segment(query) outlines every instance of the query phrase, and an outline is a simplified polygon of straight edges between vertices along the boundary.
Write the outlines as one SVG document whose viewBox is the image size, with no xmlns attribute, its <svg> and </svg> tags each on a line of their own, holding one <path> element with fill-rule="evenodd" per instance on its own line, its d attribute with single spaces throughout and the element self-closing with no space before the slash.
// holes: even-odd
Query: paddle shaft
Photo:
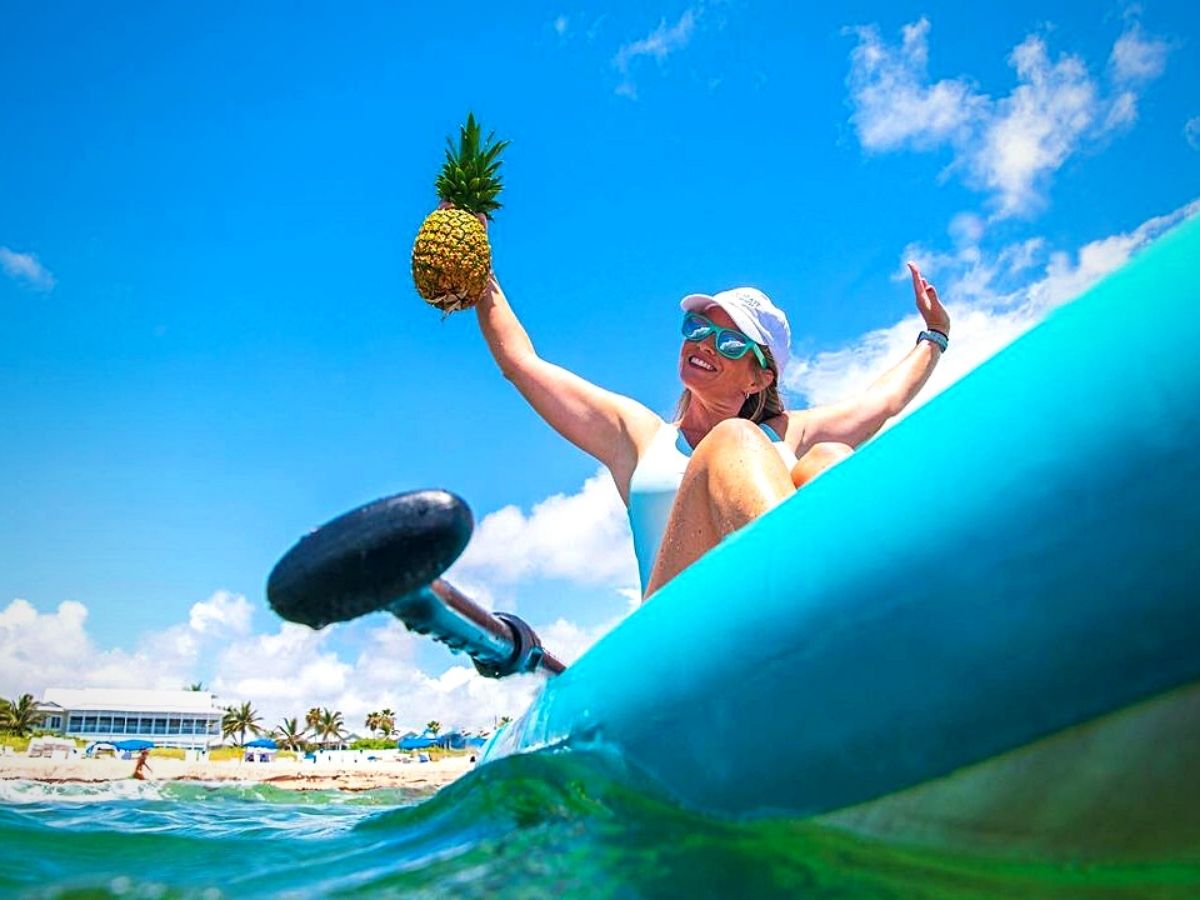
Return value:
<svg viewBox="0 0 1200 900">
<path fill-rule="evenodd" d="M 389 608 L 411 630 L 431 636 L 455 650 L 463 650 L 482 666 L 501 666 L 512 659 L 522 640 L 511 622 L 484 609 L 445 580 L 437 578 L 428 587 L 395 601 Z M 534 670 L 550 675 L 560 674 L 565 668 L 564 664 L 538 646 Z"/>
</svg>

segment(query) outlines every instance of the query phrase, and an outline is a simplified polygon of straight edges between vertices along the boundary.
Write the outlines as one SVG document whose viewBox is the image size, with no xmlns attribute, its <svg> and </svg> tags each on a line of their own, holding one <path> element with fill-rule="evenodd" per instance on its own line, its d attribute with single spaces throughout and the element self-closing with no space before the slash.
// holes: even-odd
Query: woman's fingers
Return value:
<svg viewBox="0 0 1200 900">
<path fill-rule="evenodd" d="M 918 267 L 915 262 L 909 261 L 907 264 L 911 274 L 913 283 L 914 291 L 919 300 L 923 291 L 927 284 L 921 274 Z"/>
<path fill-rule="evenodd" d="M 921 275 L 917 264 L 910 260 L 907 264 L 912 276 L 913 284 L 917 307 L 929 327 L 947 333 L 949 328 L 949 318 L 943 307 L 935 287 Z"/>
</svg>

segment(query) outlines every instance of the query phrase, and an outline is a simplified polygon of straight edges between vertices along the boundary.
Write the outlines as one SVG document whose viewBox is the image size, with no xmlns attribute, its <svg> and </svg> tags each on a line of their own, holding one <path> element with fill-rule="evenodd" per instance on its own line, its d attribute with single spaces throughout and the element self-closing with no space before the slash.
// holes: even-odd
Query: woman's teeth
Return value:
<svg viewBox="0 0 1200 900">
<path fill-rule="evenodd" d="M 689 363 L 695 366 L 703 369 L 707 371 L 716 371 L 715 366 L 712 365 L 696 356 L 689 356 Z"/>
</svg>

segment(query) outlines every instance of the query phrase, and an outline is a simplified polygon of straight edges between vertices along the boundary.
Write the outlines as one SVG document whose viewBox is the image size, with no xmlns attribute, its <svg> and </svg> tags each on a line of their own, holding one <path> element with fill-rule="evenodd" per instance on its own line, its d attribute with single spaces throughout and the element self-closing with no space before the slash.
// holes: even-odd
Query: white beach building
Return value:
<svg viewBox="0 0 1200 900">
<path fill-rule="evenodd" d="M 220 725 L 224 712 L 213 694 L 205 691 L 123 689 L 76 689 L 48 688 L 38 708 L 47 729 L 90 741 L 149 740 L 157 745 L 188 748 L 206 748 L 220 743 L 222 739 Z"/>
</svg>

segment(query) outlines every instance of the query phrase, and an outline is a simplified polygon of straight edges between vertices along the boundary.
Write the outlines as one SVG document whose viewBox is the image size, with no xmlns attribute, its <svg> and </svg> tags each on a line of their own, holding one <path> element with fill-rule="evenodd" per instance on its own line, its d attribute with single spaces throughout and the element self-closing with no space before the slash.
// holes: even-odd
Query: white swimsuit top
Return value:
<svg viewBox="0 0 1200 900">
<path fill-rule="evenodd" d="M 677 426 L 664 422 L 638 462 L 630 480 L 628 512 L 640 577 L 643 597 L 645 592 L 680 484 L 693 450 Z M 760 427 L 776 447 L 789 470 L 796 463 L 793 451 L 769 425 L 760 422 Z"/>
</svg>

